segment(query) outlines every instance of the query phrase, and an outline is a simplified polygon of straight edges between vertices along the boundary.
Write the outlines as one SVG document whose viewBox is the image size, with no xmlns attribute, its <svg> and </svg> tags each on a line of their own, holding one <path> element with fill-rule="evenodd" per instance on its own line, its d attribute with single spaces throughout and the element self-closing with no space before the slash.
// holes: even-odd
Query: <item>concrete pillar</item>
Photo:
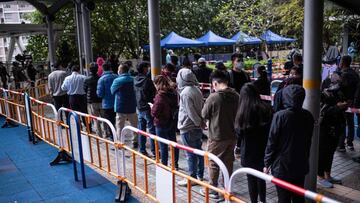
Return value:
<svg viewBox="0 0 360 203">
<path fill-rule="evenodd" d="M 349 31 L 347 26 L 345 25 L 344 24 L 343 29 L 342 44 L 343 42 L 342 48 L 343 46 L 342 51 L 342 55 L 345 56 L 343 55 L 348 55 L 348 51 L 349 39 Z"/>
<path fill-rule="evenodd" d="M 79 62 L 80 70 L 81 74 L 84 74 L 84 62 L 83 64 L 84 59 L 84 55 L 83 34 L 82 36 L 83 31 L 81 15 L 82 15 L 81 7 L 80 3 L 75 2 L 75 16 L 76 28 L 77 38 L 79 57 Z"/>
<path fill-rule="evenodd" d="M 158 76 L 161 72 L 161 57 L 160 36 L 160 17 L 159 4 L 159 0 L 148 0 L 148 5 L 149 27 L 149 33 L 150 49 L 151 71 L 151 75 L 153 80 L 157 74 Z"/>
<path fill-rule="evenodd" d="M 50 20 L 50 16 L 46 16 L 47 28 L 48 46 L 49 54 L 48 59 L 49 57 L 50 66 L 50 70 L 53 71 L 54 69 L 54 65 L 56 61 L 55 43 L 54 32 L 53 26 L 53 22 L 51 18 Z"/>
<path fill-rule="evenodd" d="M 22 55 L 24 52 L 25 48 L 21 42 L 20 41 L 20 37 L 15 37 L 15 40 L 18 47 Z"/>
<path fill-rule="evenodd" d="M 15 37 L 11 37 L 10 40 L 9 45 L 9 49 L 7 57 L 7 63 L 11 63 L 13 54 L 15 49 L 15 44 L 16 42 Z"/>
<path fill-rule="evenodd" d="M 315 121 L 310 154 L 310 171 L 306 178 L 305 184 L 306 188 L 316 192 L 317 171 L 318 163 L 319 133 L 319 125 L 318 121 L 320 112 L 320 95 L 321 73 L 321 68 L 322 64 L 321 60 L 322 50 L 323 17 L 324 5 L 324 0 L 305 0 L 304 44 L 304 70 L 303 85 L 306 91 L 306 96 L 304 104 L 304 108 L 310 111 L 314 117 Z"/>
<path fill-rule="evenodd" d="M 83 2 L 82 4 L 81 2 L 82 20 L 83 31 L 82 29 L 83 35 L 83 43 L 84 51 L 85 63 L 85 67 L 87 70 L 90 66 L 90 63 L 93 62 L 93 55 L 91 39 L 91 26 L 90 15 L 90 11 L 87 7 L 85 3 Z M 86 71 L 87 73 L 90 71 Z"/>
</svg>

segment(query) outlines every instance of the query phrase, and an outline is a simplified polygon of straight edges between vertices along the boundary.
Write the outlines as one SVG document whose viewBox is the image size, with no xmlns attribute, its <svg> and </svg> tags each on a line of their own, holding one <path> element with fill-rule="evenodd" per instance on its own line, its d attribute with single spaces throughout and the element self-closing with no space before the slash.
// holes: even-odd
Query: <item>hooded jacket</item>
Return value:
<svg viewBox="0 0 360 203">
<path fill-rule="evenodd" d="M 156 89 L 153 83 L 149 77 L 143 74 L 138 74 L 134 79 L 134 86 L 136 97 L 137 109 L 140 111 L 149 111 L 150 109 L 149 102 L 152 103 L 156 93 Z"/>
<path fill-rule="evenodd" d="M 135 113 L 136 111 L 136 98 L 134 88 L 134 84 L 133 77 L 131 77 L 129 73 L 123 73 L 118 76 L 113 82 L 111 86 L 111 93 L 116 96 L 115 97 L 114 111 L 118 113 L 128 114 Z"/>
<path fill-rule="evenodd" d="M 98 72 L 97 73 L 100 78 L 102 76 L 104 72 L 102 66 L 105 62 L 105 61 L 102 57 L 98 57 L 96 63 L 98 66 Z"/>
<path fill-rule="evenodd" d="M 179 109 L 178 122 L 177 126 L 181 133 L 185 133 L 191 130 L 196 129 L 200 129 L 202 121 L 201 112 L 203 105 L 203 96 L 200 90 L 197 86 L 198 86 L 198 82 L 195 76 L 190 69 L 181 69 L 178 74 L 176 79 L 179 92 L 180 92 L 180 98 Z"/>
<path fill-rule="evenodd" d="M 159 128 L 168 128 L 175 124 L 176 117 L 174 117 L 175 113 L 177 110 L 178 106 L 177 95 L 175 91 L 174 90 L 170 90 L 165 92 L 163 91 L 158 91 L 154 99 L 153 107 L 151 109 L 151 115 L 153 116 L 154 120 L 154 125 Z"/>
<path fill-rule="evenodd" d="M 229 140 L 233 139 L 235 143 L 236 138 L 234 125 L 239 101 L 239 95 L 234 89 L 230 88 L 225 88 L 227 89 L 220 90 L 214 93 L 210 94 L 206 101 L 202 110 L 202 117 L 209 120 L 209 139 L 216 141 L 220 141 Z"/>
<path fill-rule="evenodd" d="M 102 98 L 102 109 L 113 109 L 114 107 L 114 95 L 111 94 L 111 90 L 110 89 L 115 78 L 118 76 L 111 71 L 105 71 L 98 81 L 97 90 L 97 96 L 101 98 Z"/>
<path fill-rule="evenodd" d="M 86 93 L 87 97 L 87 103 L 101 103 L 102 101 L 102 99 L 98 97 L 96 93 L 97 89 L 98 79 L 99 81 L 99 76 L 96 74 L 92 74 L 86 78 L 84 84 L 84 89 Z"/>
<path fill-rule="evenodd" d="M 302 108 L 303 103 L 305 96 L 305 91 L 300 85 L 289 85 L 282 90 L 282 94 L 283 104 L 285 109 L 275 113 L 271 125 L 268 142 L 266 148 L 264 162 L 266 167 L 271 167 L 272 174 L 276 177 L 285 179 L 294 178 L 299 178 L 305 176 L 309 170 L 309 161 L 308 161 L 314 124 L 314 118 L 310 112 Z"/>
</svg>

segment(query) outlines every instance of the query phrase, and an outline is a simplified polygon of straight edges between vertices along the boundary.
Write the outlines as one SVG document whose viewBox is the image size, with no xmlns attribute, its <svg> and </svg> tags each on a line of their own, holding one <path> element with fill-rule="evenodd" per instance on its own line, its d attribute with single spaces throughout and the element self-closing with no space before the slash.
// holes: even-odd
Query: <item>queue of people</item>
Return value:
<svg viewBox="0 0 360 203">
<path fill-rule="evenodd" d="M 117 135 L 112 135 L 111 130 L 94 122 L 95 132 L 100 136 L 110 139 L 120 135 L 126 120 L 135 127 L 172 141 L 177 142 L 176 133 L 179 130 L 182 143 L 187 146 L 202 150 L 203 130 L 208 129 L 207 150 L 221 159 L 231 175 L 235 158 L 241 157 L 241 165 L 266 173 L 271 172 L 274 176 L 304 188 L 304 179 L 309 170 L 309 158 L 312 135 L 315 121 L 311 113 L 302 108 L 306 93 L 302 85 L 302 68 L 299 55 L 289 73 L 289 77 L 280 84 L 276 93 L 273 107 L 266 101 L 261 100 L 260 95 L 270 95 L 270 83 L 264 66 L 257 66 L 258 79 L 252 82 L 245 71 L 241 55 L 235 53 L 232 57 L 232 63 L 229 72 L 223 63 L 217 62 L 215 71 L 208 68 L 204 59 L 200 57 L 192 66 L 188 62 L 180 69 L 174 59 L 164 66 L 162 73 L 152 81 L 149 74 L 150 64 L 144 61 L 138 65 L 136 78 L 130 74 L 130 65 L 122 62 L 116 73 L 110 61 L 101 62 L 102 75 L 99 76 L 99 64 L 93 63 L 90 67 L 91 76 L 87 77 L 80 75 L 78 65 L 73 65 L 71 75 L 67 76 L 60 63 L 56 70 L 49 75 L 49 89 L 53 96 L 56 108 L 66 107 L 106 118 L 116 127 Z M 341 61 L 339 70 L 323 83 L 322 90 L 320 129 L 321 127 L 319 157 L 318 183 L 326 188 L 342 181 L 331 175 L 331 166 L 336 147 L 341 152 L 345 147 L 345 127 L 351 125 L 351 117 L 344 111 L 349 107 L 359 105 L 360 98 L 359 79 L 350 68 L 351 58 L 344 56 Z M 251 202 L 266 202 L 266 182 L 248 174 L 248 184 Z M 188 175 L 204 181 L 204 158 L 187 152 Z M 132 140 L 133 147 L 146 156 L 156 157 L 154 141 L 150 140 L 150 153 L 146 148 L 147 138 L 134 134 Z M 279 202 L 303 202 L 304 198 L 277 186 Z M 219 180 L 219 167 L 211 160 L 209 166 L 209 183 L 216 187 L 223 184 Z M 204 102 L 204 96 L 199 87 L 199 81 L 211 83 L 213 91 Z M 161 164 L 168 165 L 168 145 L 160 143 Z M 349 132 L 346 144 L 347 149 L 352 150 L 353 133 Z M 179 170 L 179 150 L 175 149 L 175 169 Z M 209 190 L 209 196 L 215 199 L 219 198 L 219 193 Z M 187 186 L 188 180 L 180 180 L 177 185 Z M 205 190 L 200 190 L 200 194 L 205 194 Z"/>
</svg>

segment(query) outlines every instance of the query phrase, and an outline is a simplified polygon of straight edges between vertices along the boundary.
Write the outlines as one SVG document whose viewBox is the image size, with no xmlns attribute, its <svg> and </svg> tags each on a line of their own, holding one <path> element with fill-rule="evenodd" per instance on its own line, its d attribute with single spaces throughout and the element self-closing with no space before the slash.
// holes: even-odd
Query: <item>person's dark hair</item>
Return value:
<svg viewBox="0 0 360 203">
<path fill-rule="evenodd" d="M 236 118 L 236 127 L 240 129 L 244 129 L 255 128 L 267 124 L 271 118 L 271 111 L 261 99 L 259 93 L 255 87 L 252 83 L 245 83 L 240 92 L 240 96 L 239 105 Z M 268 112 L 268 116 L 264 116 L 264 112 Z"/>
<path fill-rule="evenodd" d="M 195 62 L 199 62 L 197 61 L 201 58 L 201 54 L 200 53 L 196 53 L 195 52 L 194 57 Z"/>
<path fill-rule="evenodd" d="M 56 70 L 58 70 L 62 68 L 60 67 L 64 67 L 64 66 L 62 62 L 57 62 L 53 65 Z"/>
<path fill-rule="evenodd" d="M 231 55 L 231 61 L 233 61 L 237 58 L 241 60 L 243 60 L 243 55 L 238 53 L 235 53 Z"/>
<path fill-rule="evenodd" d="M 126 73 L 128 73 L 130 69 L 128 65 L 125 63 L 124 63 L 120 65 L 118 69 L 121 74 Z"/>
<path fill-rule="evenodd" d="M 350 67 L 352 60 L 351 56 L 347 55 L 346 55 L 341 58 L 341 62 L 344 66 L 349 67 Z"/>
<path fill-rule="evenodd" d="M 74 64 L 71 68 L 72 71 L 75 72 L 79 72 L 80 71 L 80 67 L 76 64 Z"/>
<path fill-rule="evenodd" d="M 90 63 L 90 72 L 94 75 L 97 73 L 98 69 L 98 65 L 94 62 Z"/>
<path fill-rule="evenodd" d="M 103 71 L 110 71 L 111 69 L 111 62 L 109 61 L 107 61 L 102 65 Z"/>
<path fill-rule="evenodd" d="M 267 74 L 266 67 L 262 65 L 263 66 L 259 66 L 257 69 L 258 74 L 259 72 L 260 78 L 267 78 Z"/>
<path fill-rule="evenodd" d="M 128 60 L 129 61 L 125 61 L 124 64 L 125 64 L 129 67 L 132 67 L 133 64 L 132 61 Z"/>
<path fill-rule="evenodd" d="M 150 67 L 150 63 L 146 62 L 141 62 L 137 67 L 138 74 L 139 73 L 144 74 L 144 71 L 145 69 Z"/>
<path fill-rule="evenodd" d="M 212 82 L 215 81 L 219 83 L 221 83 L 228 84 L 229 80 L 229 78 L 227 74 L 227 72 L 219 70 L 214 70 L 216 71 L 213 71 L 210 77 L 210 78 Z"/>
<path fill-rule="evenodd" d="M 303 60 L 302 55 L 298 53 L 295 53 L 293 56 L 293 60 L 296 61 L 301 61 L 302 63 Z"/>
<path fill-rule="evenodd" d="M 183 65 L 185 67 L 191 67 L 192 66 L 192 62 L 189 60 L 184 60 Z"/>
<path fill-rule="evenodd" d="M 164 67 L 164 69 L 168 70 L 170 72 L 175 72 L 176 68 L 173 64 L 169 63 L 167 63 Z"/>
<path fill-rule="evenodd" d="M 223 62 L 217 62 L 215 65 L 216 70 L 218 70 L 225 71 L 226 69 L 226 67 Z"/>
<path fill-rule="evenodd" d="M 171 63 L 175 65 L 177 64 L 179 59 L 178 58 L 176 55 L 172 55 L 171 58 Z"/>
<path fill-rule="evenodd" d="M 155 77 L 154 82 L 154 83 L 157 87 L 158 91 L 163 91 L 165 92 L 171 90 L 172 88 L 170 84 L 170 83 L 169 79 L 162 75 L 159 75 Z"/>
</svg>

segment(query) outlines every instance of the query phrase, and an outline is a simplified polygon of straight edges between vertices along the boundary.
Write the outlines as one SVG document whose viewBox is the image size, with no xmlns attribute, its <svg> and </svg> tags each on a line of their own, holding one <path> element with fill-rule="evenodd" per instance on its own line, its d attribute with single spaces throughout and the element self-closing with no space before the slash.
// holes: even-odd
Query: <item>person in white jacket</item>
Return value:
<svg viewBox="0 0 360 203">
<path fill-rule="evenodd" d="M 179 111 L 178 118 L 178 122 L 177 126 L 180 131 L 181 138 L 184 145 L 201 150 L 202 148 L 202 127 L 205 126 L 204 122 L 201 116 L 201 112 L 203 105 L 203 96 L 198 86 L 198 82 L 195 76 L 190 69 L 183 68 L 178 72 L 176 80 L 178 89 L 180 93 Z M 198 178 L 199 180 L 203 180 L 204 168 L 204 161 L 202 156 L 199 156 L 189 152 L 187 152 L 188 174 L 194 178 Z M 187 186 L 187 180 L 185 179 L 178 182 L 178 185 L 183 186 Z M 192 186 L 197 183 L 191 182 Z"/>
</svg>

